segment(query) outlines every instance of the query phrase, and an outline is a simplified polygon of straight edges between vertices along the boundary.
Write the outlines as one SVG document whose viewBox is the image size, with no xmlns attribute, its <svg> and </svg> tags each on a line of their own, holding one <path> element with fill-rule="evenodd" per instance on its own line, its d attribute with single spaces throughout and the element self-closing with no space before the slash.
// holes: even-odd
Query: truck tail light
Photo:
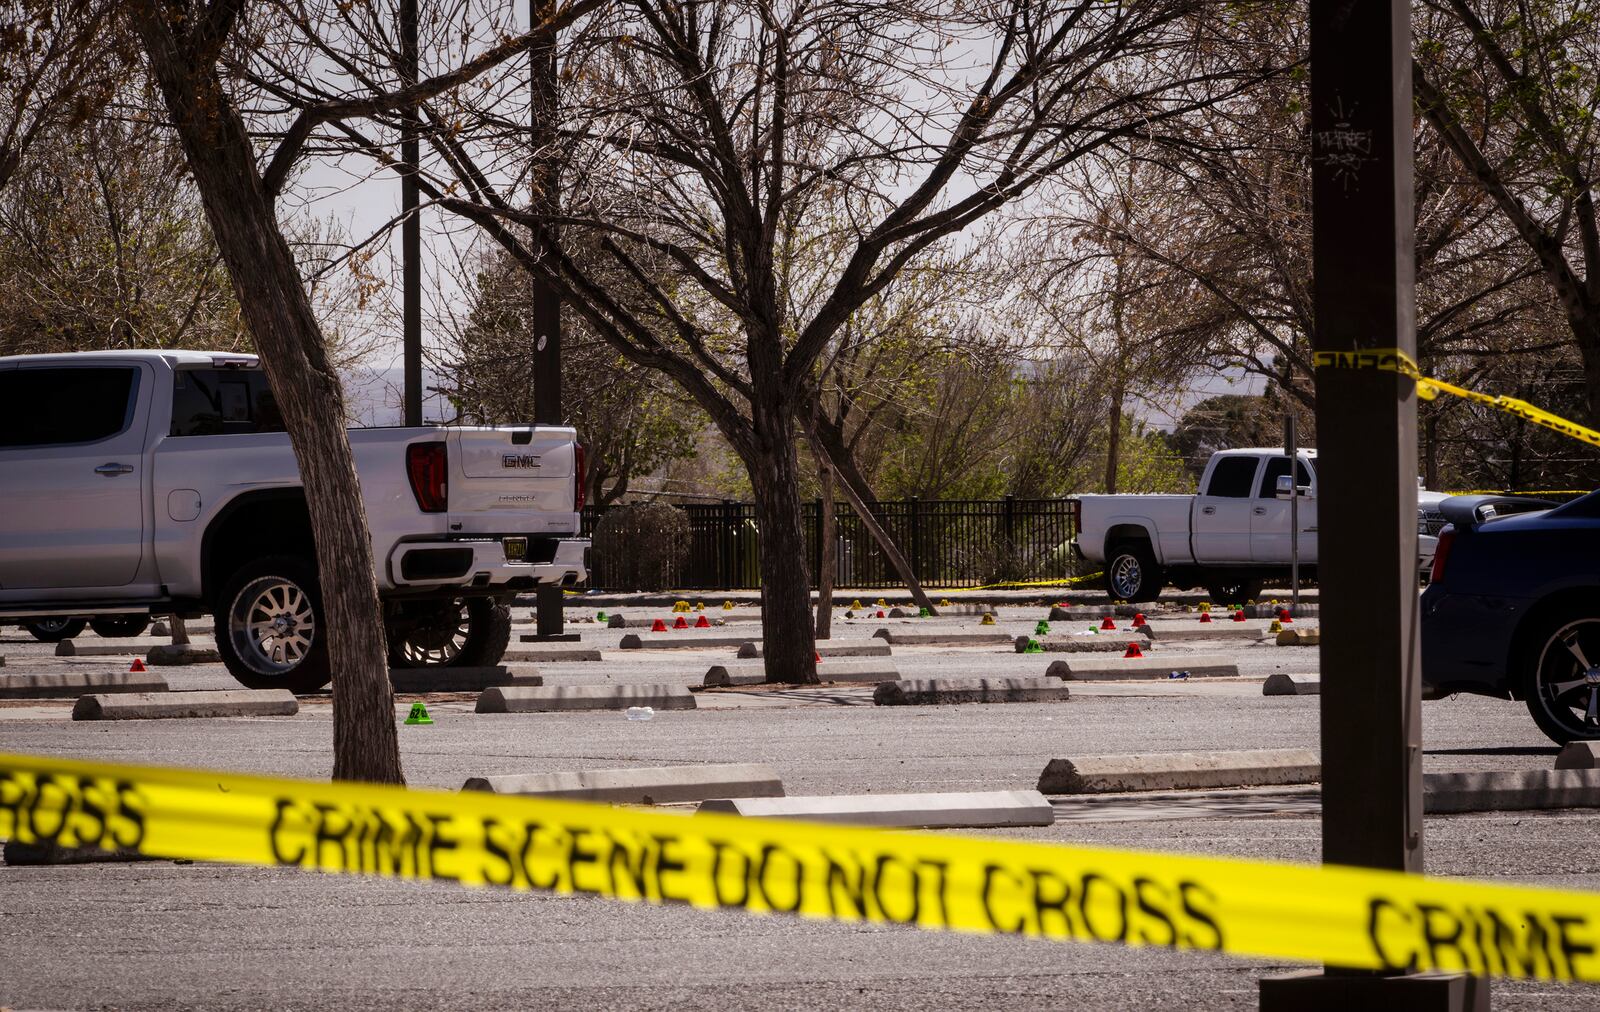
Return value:
<svg viewBox="0 0 1600 1012">
<path fill-rule="evenodd" d="M 1442 580 L 1450 550 L 1456 537 L 1456 532 L 1453 527 L 1447 526 L 1440 531 L 1430 574 L 1430 583 L 1438 583 Z"/>
<path fill-rule="evenodd" d="M 444 513 L 448 507 L 447 486 L 448 462 L 447 447 L 443 441 L 408 444 L 406 452 L 407 473 L 414 496 L 421 511 L 425 513 Z"/>
<path fill-rule="evenodd" d="M 1069 522 L 1069 529 L 1074 536 L 1081 530 L 1081 501 L 1070 497 L 1067 501 L 1067 514 Z"/>
<path fill-rule="evenodd" d="M 584 510 L 586 495 L 586 455 L 585 448 L 580 444 L 575 444 L 575 463 L 574 476 L 575 486 L 573 511 L 580 513 Z"/>
</svg>

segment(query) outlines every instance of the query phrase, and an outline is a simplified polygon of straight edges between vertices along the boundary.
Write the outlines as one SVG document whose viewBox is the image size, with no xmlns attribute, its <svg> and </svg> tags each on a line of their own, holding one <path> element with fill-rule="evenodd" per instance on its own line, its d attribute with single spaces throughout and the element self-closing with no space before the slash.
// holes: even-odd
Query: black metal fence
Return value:
<svg viewBox="0 0 1600 1012">
<path fill-rule="evenodd" d="M 880 525 L 890 533 L 922 582 L 933 587 L 978 586 L 1000 581 L 1062 579 L 1076 574 L 1070 543 L 1073 534 L 1065 499 L 1020 499 L 1009 497 L 997 500 L 925 501 L 914 499 L 876 503 L 873 512 Z M 760 585 L 759 554 L 760 531 L 753 503 L 678 504 L 689 522 L 690 542 L 686 562 L 671 586 L 684 589 L 757 589 Z M 849 504 L 835 506 L 836 548 L 835 587 L 884 588 L 904 585 L 888 559 Z M 814 584 L 822 560 L 818 533 L 821 501 L 802 504 Z M 590 555 L 590 588 L 621 590 L 600 545 Z M 584 514 L 584 534 L 592 535 L 606 509 L 590 507 Z"/>
</svg>

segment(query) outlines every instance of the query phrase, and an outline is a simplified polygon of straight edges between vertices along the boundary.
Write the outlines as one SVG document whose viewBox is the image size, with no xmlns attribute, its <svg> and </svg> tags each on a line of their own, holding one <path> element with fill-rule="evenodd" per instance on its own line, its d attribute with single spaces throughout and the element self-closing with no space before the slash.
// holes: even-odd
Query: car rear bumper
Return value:
<svg viewBox="0 0 1600 1012">
<path fill-rule="evenodd" d="M 508 551 L 506 542 L 519 540 L 513 535 L 489 539 L 406 542 L 395 545 L 386 563 L 390 585 L 398 589 L 422 589 L 451 588 L 526 590 L 540 584 L 571 584 L 587 579 L 588 538 L 527 538 L 525 555 L 519 559 L 515 550 Z"/>
<path fill-rule="evenodd" d="M 1425 687 L 1439 693 L 1465 692 L 1505 697 L 1511 694 L 1513 674 L 1507 670 L 1512 638 L 1528 603 L 1519 599 L 1448 593 L 1442 585 L 1434 584 L 1423 591 L 1421 604 L 1422 676 Z"/>
</svg>

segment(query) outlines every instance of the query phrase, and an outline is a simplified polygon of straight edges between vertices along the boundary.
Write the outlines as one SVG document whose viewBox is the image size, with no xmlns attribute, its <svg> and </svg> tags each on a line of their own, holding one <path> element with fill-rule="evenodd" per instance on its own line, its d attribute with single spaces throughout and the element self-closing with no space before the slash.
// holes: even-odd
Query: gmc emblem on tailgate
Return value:
<svg viewBox="0 0 1600 1012">
<path fill-rule="evenodd" d="M 538 468 L 542 465 L 539 455 L 528 455 L 506 454 L 502 456 L 502 467 L 508 469 L 525 468 Z"/>
</svg>

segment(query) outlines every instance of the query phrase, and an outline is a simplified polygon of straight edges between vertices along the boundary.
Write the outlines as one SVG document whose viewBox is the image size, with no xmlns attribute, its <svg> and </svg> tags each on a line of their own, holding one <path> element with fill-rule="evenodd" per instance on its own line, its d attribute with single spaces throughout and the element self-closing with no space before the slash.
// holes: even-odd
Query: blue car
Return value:
<svg viewBox="0 0 1600 1012">
<path fill-rule="evenodd" d="M 1459 496 L 1438 505 L 1449 524 L 1441 531 L 1431 582 L 1421 597 L 1423 685 L 1429 699 L 1457 691 L 1523 700 L 1540 729 L 1556 743 L 1600 738 L 1600 491 L 1562 505 L 1494 496 Z"/>
</svg>

